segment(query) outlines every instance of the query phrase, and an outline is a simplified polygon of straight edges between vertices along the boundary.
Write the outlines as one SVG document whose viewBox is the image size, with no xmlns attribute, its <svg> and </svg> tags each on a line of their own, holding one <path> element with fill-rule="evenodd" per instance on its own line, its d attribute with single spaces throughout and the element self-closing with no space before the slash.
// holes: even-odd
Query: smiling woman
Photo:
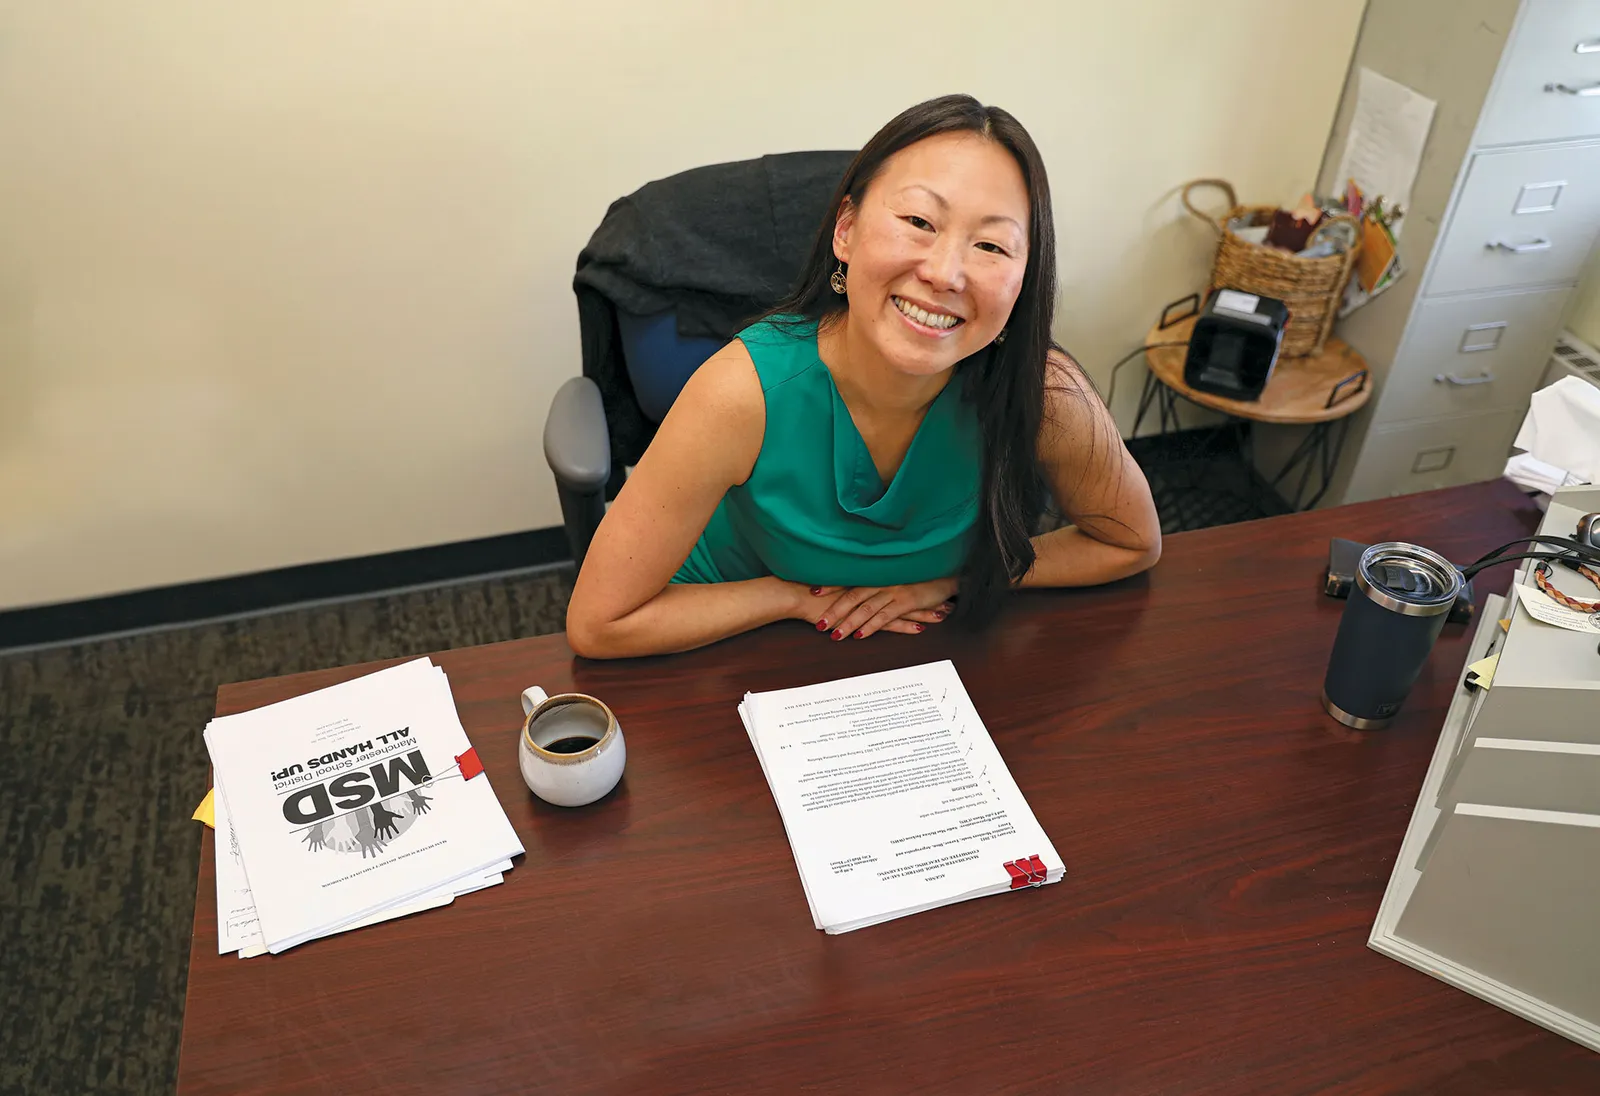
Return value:
<svg viewBox="0 0 1600 1096">
<path fill-rule="evenodd" d="M 870 140 L 847 170 L 792 296 L 707 361 L 691 378 L 595 534 L 568 610 L 568 641 L 582 656 L 621 657 L 690 649 L 778 620 L 799 618 L 838 641 L 888 631 L 914 635 L 950 617 L 982 625 L 1011 587 L 1089 585 L 1147 569 L 1160 555 L 1159 525 L 1148 487 L 1093 388 L 1050 336 L 1056 286 L 1053 221 L 1043 160 L 1023 127 L 1007 112 L 960 95 L 931 100 L 903 112 Z M 1047 491 L 1072 525 L 1034 536 Z"/>
</svg>

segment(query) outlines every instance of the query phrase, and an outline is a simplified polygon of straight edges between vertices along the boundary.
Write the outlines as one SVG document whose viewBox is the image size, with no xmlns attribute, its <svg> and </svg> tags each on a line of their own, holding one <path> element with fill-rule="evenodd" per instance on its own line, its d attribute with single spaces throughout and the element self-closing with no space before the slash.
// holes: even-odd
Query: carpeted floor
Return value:
<svg viewBox="0 0 1600 1096">
<path fill-rule="evenodd" d="M 166 1093 L 175 1082 L 201 830 L 189 814 L 208 788 L 208 756 L 199 733 L 213 711 L 216 688 L 222 683 L 559 631 L 572 581 L 571 567 L 520 577 L 494 579 L 29 653 L 0 656 L 0 842 L 10 860 L 0 894 L 0 1093 Z"/>
<path fill-rule="evenodd" d="M 1239 438 L 1230 430 L 1209 429 L 1143 437 L 1127 442 L 1130 451 L 1146 474 L 1161 521 L 1163 534 L 1234 523 L 1291 512 L 1290 508 L 1239 455 Z"/>
<path fill-rule="evenodd" d="M 200 832 L 188 815 L 208 788 L 208 762 L 200 732 L 213 710 L 215 690 L 223 683 L 547 633 L 562 629 L 573 574 L 569 568 L 524 576 L 492 579 L 0 657 L 0 844 L 12 857 L 0 890 L 0 1093 L 170 1093 L 176 1077 Z M 1141 439 L 1131 447 L 1149 477 L 1166 533 L 1286 511 L 1228 448 L 1180 437 Z"/>
</svg>

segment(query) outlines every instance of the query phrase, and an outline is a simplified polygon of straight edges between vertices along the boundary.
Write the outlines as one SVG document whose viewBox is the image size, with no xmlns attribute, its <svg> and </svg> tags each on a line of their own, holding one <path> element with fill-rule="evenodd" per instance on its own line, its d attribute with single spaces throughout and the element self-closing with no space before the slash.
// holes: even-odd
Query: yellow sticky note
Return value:
<svg viewBox="0 0 1600 1096">
<path fill-rule="evenodd" d="M 1508 632 L 1509 630 L 1510 619 L 1508 618 L 1498 620 L 1499 626 L 1503 632 Z"/>
<path fill-rule="evenodd" d="M 214 814 L 214 788 L 207 792 L 205 796 L 192 815 L 193 819 L 201 822 L 208 827 L 215 829 Z"/>
<path fill-rule="evenodd" d="M 1469 683 L 1474 683 L 1480 688 L 1487 689 L 1491 687 L 1499 656 L 1497 652 L 1469 665 L 1467 669 L 1467 679 Z"/>
</svg>

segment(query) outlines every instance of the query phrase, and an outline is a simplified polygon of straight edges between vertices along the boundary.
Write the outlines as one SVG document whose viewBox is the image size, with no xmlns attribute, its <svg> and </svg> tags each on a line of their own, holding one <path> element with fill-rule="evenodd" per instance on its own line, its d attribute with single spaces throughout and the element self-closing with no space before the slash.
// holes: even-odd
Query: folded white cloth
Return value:
<svg viewBox="0 0 1600 1096">
<path fill-rule="evenodd" d="M 1533 394 L 1529 410 L 1513 444 L 1547 466 L 1570 473 L 1576 478 L 1568 482 L 1589 483 L 1600 482 L 1600 389 L 1576 377 L 1568 376 Z"/>
</svg>

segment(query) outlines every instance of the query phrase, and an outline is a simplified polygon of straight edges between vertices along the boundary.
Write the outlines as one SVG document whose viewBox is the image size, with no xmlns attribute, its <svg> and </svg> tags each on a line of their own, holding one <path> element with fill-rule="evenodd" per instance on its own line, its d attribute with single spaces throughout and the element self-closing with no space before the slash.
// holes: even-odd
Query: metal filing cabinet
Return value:
<svg viewBox="0 0 1600 1096">
<path fill-rule="evenodd" d="M 1321 193 L 1336 192 L 1343 182 L 1332 177 L 1340 162 L 1362 65 L 1408 85 L 1439 103 L 1398 245 L 1408 274 L 1336 329 L 1368 360 L 1379 395 L 1355 423 L 1328 501 L 1353 502 L 1497 477 L 1560 328 L 1563 313 L 1600 233 L 1600 0 L 1371 0 L 1319 182 Z"/>
<path fill-rule="evenodd" d="M 1593 634 L 1557 628 L 1533 619 L 1512 590 L 1503 598 L 1490 594 L 1470 649 L 1469 663 L 1493 654 L 1497 659 L 1487 690 L 1469 691 L 1462 673 L 1368 943 L 1372 948 L 1590 1047 L 1600 1051 L 1600 885 L 1600 720 L 1600 658 Z M 1600 510 L 1600 486 L 1558 489 L 1541 526 L 1542 533 L 1571 535 L 1580 515 Z M 1588 594 L 1584 582 L 1569 572 L 1555 577 L 1570 592 Z M 1504 567 L 1481 572 L 1478 584 L 1505 582 Z M 1513 583 L 1532 585 L 1526 570 Z"/>
</svg>

